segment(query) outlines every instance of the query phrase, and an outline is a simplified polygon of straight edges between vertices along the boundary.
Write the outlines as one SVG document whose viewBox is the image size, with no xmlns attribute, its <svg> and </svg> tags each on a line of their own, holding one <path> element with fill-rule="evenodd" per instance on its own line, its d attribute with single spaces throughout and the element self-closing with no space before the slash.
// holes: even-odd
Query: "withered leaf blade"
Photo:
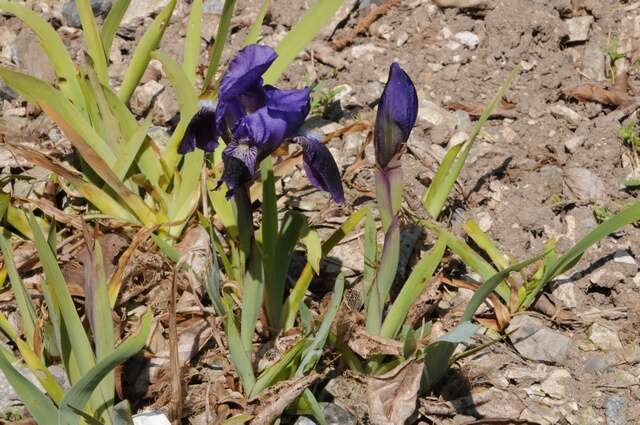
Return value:
<svg viewBox="0 0 640 425">
<path fill-rule="evenodd" d="M 321 377 L 321 374 L 314 372 L 303 377 L 282 381 L 271 387 L 266 390 L 264 395 L 260 396 L 260 403 L 256 410 L 254 419 L 249 423 L 252 425 L 269 425 L 282 415 L 283 411 L 301 395 L 303 391 Z"/>
<path fill-rule="evenodd" d="M 413 359 L 402 363 L 392 370 L 380 376 L 368 376 L 367 381 L 367 390 L 371 422 L 375 425 L 403 425 L 415 411 L 418 391 L 425 362 L 419 359 Z"/>
<path fill-rule="evenodd" d="M 364 327 L 359 326 L 352 330 L 351 334 L 347 341 L 349 348 L 364 359 L 377 355 L 388 355 L 399 356 L 402 352 L 403 346 L 402 342 L 376 335 L 369 334 Z"/>
</svg>

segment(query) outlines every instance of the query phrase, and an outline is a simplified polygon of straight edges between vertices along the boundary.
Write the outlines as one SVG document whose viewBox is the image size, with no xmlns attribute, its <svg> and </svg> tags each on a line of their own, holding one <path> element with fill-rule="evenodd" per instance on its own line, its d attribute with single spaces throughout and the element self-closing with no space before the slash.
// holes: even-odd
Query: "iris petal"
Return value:
<svg viewBox="0 0 640 425">
<path fill-rule="evenodd" d="M 252 44 L 247 46 L 238 52 L 236 56 L 230 61 L 228 69 L 221 81 L 218 93 L 220 99 L 225 100 L 229 100 L 238 97 L 251 88 L 261 84 L 261 76 L 277 58 L 276 52 L 270 47 L 256 44 Z"/>
<path fill-rule="evenodd" d="M 239 122 L 234 131 L 234 139 L 240 141 L 246 141 L 256 146 L 259 150 L 259 158 L 262 159 L 279 147 L 287 134 L 288 126 L 288 115 L 284 113 L 276 111 L 270 111 L 266 106 L 251 114 L 247 115 Z"/>
<path fill-rule="evenodd" d="M 307 87 L 300 89 L 283 90 L 270 86 L 265 86 L 266 104 L 271 116 L 276 117 L 280 117 L 286 121 L 287 125 L 285 133 L 285 137 L 292 137 L 303 123 L 310 110 L 310 89 Z"/>
<path fill-rule="evenodd" d="M 218 145 L 218 141 L 219 133 L 216 128 L 216 109 L 213 103 L 209 101 L 203 101 L 199 110 L 193 117 L 188 125 L 178 150 L 179 154 L 185 154 L 192 151 L 197 147 L 211 153 Z"/>
<path fill-rule="evenodd" d="M 385 168 L 389 163 L 399 152 L 408 139 L 417 117 L 418 107 L 418 102 L 416 90 L 410 78 L 406 73 L 397 63 L 393 63 L 390 68 L 388 80 L 383 91 L 378 107 L 375 125 L 374 140 L 376 159 L 380 167 Z"/>
<path fill-rule="evenodd" d="M 329 193 L 336 203 L 342 204 L 345 201 L 343 188 L 340 173 L 337 165 L 328 148 L 318 140 L 312 136 L 300 136 L 293 139 L 300 144 L 303 150 L 303 161 L 304 167 L 307 177 L 313 186 Z"/>
<path fill-rule="evenodd" d="M 224 172 L 220 180 L 227 184 L 228 190 L 226 194 L 227 198 L 231 197 L 236 189 L 250 182 L 255 172 L 257 152 L 257 148 L 246 144 L 236 143 L 232 143 L 227 146 L 223 152 Z"/>
</svg>

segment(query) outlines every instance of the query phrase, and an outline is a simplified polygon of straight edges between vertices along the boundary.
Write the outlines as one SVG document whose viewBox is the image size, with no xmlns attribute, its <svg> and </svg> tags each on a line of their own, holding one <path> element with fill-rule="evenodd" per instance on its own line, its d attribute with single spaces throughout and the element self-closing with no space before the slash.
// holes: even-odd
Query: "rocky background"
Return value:
<svg viewBox="0 0 640 425">
<path fill-rule="evenodd" d="M 640 2 L 604 0 L 421 0 L 387 1 L 383 13 L 356 35 L 352 32 L 381 2 L 374 0 L 345 0 L 336 18 L 284 75 L 286 86 L 316 83 L 314 110 L 316 123 L 327 133 L 358 121 L 372 122 L 390 63 L 397 60 L 415 81 L 420 100 L 418 121 L 404 156 L 406 207 L 421 216 L 420 200 L 448 146 L 466 141 L 480 110 L 516 64 L 522 69 L 495 116 L 484 127 L 450 199 L 446 220 L 453 232 L 462 235 L 462 223 L 473 217 L 503 250 L 520 260 L 537 254 L 551 237 L 557 239 L 560 252 L 570 247 L 604 218 L 637 198 L 639 191 L 623 187 L 623 180 L 636 177 L 632 152 L 619 136 L 619 129 L 636 120 L 634 84 L 639 85 Z M 438 392 L 422 400 L 412 423 L 434 424 L 524 424 L 619 425 L 640 423 L 640 275 L 637 258 L 640 253 L 640 231 L 631 225 L 591 249 L 569 275 L 557 280 L 548 294 L 564 314 L 550 316 L 535 312 L 516 316 L 507 331 L 509 338 L 458 364 Z M 349 133 L 329 145 L 345 176 L 348 204 L 338 209 L 324 194 L 311 190 L 299 169 L 282 181 L 287 204 L 308 214 L 314 222 L 328 228 L 342 222 L 355 207 L 373 202 L 373 146 L 365 144 L 367 131 Z M 217 336 L 200 320 L 181 327 L 189 361 L 186 374 L 185 423 L 207 424 L 207 408 L 221 414 L 239 407 L 228 399 L 237 399 L 230 364 Z M 0 81 L 0 138 L 32 145 L 53 157 L 64 158 L 72 148 L 55 125 Z M 177 122 L 178 103 L 158 63 L 152 61 L 130 105 L 138 116 L 152 110 L 156 141 L 166 140 Z M 14 17 L 0 15 L 0 61 L 52 82 L 55 75 L 35 36 Z M 334 375 L 321 393 L 328 419 L 331 424 L 367 423 L 367 401 L 362 379 L 346 371 Z M 151 19 L 163 7 L 163 0 L 133 0 L 112 49 L 110 77 L 117 87 L 133 50 Z M 583 83 L 600 83 L 604 89 L 611 87 L 617 71 L 610 55 L 616 45 L 627 54 L 630 104 L 578 100 L 566 90 Z M 167 299 L 167 279 L 162 277 L 162 259 L 142 245 L 137 285 L 144 289 L 131 297 L 161 310 Z M 74 4 L 49 0 L 32 2 L 32 8 L 53 23 L 68 47 L 79 55 L 83 49 L 79 19 Z M 262 43 L 274 46 L 312 4 L 312 0 L 274 0 L 262 29 Z M 33 179 L 15 181 L 12 188 L 16 197 L 26 198 L 43 192 L 48 173 L 17 157 L 0 145 L 0 167 L 5 175 L 19 171 Z M 136 395 L 140 407 L 161 408 L 168 403 L 162 363 L 142 384 L 138 376 L 127 391 Z M 335 249 L 326 268 L 344 270 L 354 285 L 363 269 L 361 233 Z M 189 9 L 188 1 L 179 1 L 160 48 L 180 61 Z M 226 60 L 238 49 L 261 4 L 257 0 L 238 0 Z M 433 318 L 457 318 L 472 294 L 469 290 L 439 286 Z M 404 230 L 401 274 L 406 274 L 412 257 L 433 239 L 410 225 Z M 222 0 L 205 0 L 202 48 L 210 47 L 222 9 Z M 0 405 L 6 409 L 16 404 L 6 383 L 0 383 Z M 111 0 L 96 0 L 91 2 L 97 16 L 106 16 Z M 312 288 L 319 301 L 332 282 L 317 281 Z M 475 277 L 451 258 L 452 274 Z M 153 350 L 160 354 L 167 344 L 160 332 Z M 66 260 L 72 269 L 75 253 L 68 250 Z M 507 418 L 511 421 L 483 421 L 479 418 Z"/>
</svg>

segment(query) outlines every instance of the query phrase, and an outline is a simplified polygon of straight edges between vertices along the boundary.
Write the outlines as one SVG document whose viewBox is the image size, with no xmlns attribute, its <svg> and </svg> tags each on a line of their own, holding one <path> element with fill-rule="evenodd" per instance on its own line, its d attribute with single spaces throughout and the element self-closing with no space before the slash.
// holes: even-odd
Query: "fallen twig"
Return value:
<svg viewBox="0 0 640 425">
<path fill-rule="evenodd" d="M 381 16 L 385 14 L 392 8 L 400 3 L 400 0 L 386 0 L 371 10 L 364 18 L 359 21 L 355 27 L 349 30 L 342 36 L 332 43 L 334 48 L 339 51 L 343 49 L 354 41 L 359 34 L 367 30 L 369 26 Z"/>
</svg>

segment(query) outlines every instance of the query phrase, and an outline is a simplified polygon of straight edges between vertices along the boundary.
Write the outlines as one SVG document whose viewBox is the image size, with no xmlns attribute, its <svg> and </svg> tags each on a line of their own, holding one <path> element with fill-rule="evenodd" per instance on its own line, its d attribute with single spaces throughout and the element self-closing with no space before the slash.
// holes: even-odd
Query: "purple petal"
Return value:
<svg viewBox="0 0 640 425">
<path fill-rule="evenodd" d="M 225 197 L 230 198 L 236 189 L 250 182 L 253 177 L 255 171 L 257 151 L 257 147 L 236 143 L 232 143 L 225 148 L 223 155 L 224 170 L 221 179 L 227 185 L 228 189 Z"/>
<path fill-rule="evenodd" d="M 231 143 L 231 133 L 237 124 L 246 114 L 245 109 L 239 101 L 235 99 L 224 101 L 219 101 L 216 110 L 216 126 L 219 133 L 226 143 Z"/>
<path fill-rule="evenodd" d="M 188 125 L 178 150 L 179 154 L 185 154 L 192 151 L 197 147 L 208 152 L 213 152 L 218 145 L 218 140 L 219 134 L 216 128 L 216 110 L 210 101 L 202 101 L 200 109 L 193 117 Z"/>
<path fill-rule="evenodd" d="M 343 188 L 340 173 L 337 165 L 328 148 L 318 140 L 311 136 L 302 136 L 294 138 L 294 141 L 300 144 L 303 150 L 303 161 L 304 167 L 307 177 L 313 186 L 330 193 L 335 202 L 340 204 L 345 201 Z"/>
<path fill-rule="evenodd" d="M 384 169 L 392 158 L 398 154 L 408 138 L 417 118 L 418 102 L 416 90 L 410 78 L 397 63 L 393 63 L 390 68 L 388 80 L 383 91 L 378 107 L 375 125 L 374 138 L 374 144 L 377 162 Z"/>
<path fill-rule="evenodd" d="M 247 46 L 238 52 L 229 64 L 228 70 L 223 77 L 219 88 L 218 95 L 220 99 L 225 100 L 236 98 L 251 88 L 261 85 L 261 76 L 269 67 L 278 56 L 271 47 L 254 44 Z"/>
<path fill-rule="evenodd" d="M 260 160 L 274 151 L 283 142 L 288 130 L 287 114 L 275 111 L 270 111 L 266 106 L 251 114 L 247 115 L 239 122 L 234 131 L 234 139 L 238 141 L 250 144 L 255 146 L 259 149 L 258 156 Z"/>
</svg>

